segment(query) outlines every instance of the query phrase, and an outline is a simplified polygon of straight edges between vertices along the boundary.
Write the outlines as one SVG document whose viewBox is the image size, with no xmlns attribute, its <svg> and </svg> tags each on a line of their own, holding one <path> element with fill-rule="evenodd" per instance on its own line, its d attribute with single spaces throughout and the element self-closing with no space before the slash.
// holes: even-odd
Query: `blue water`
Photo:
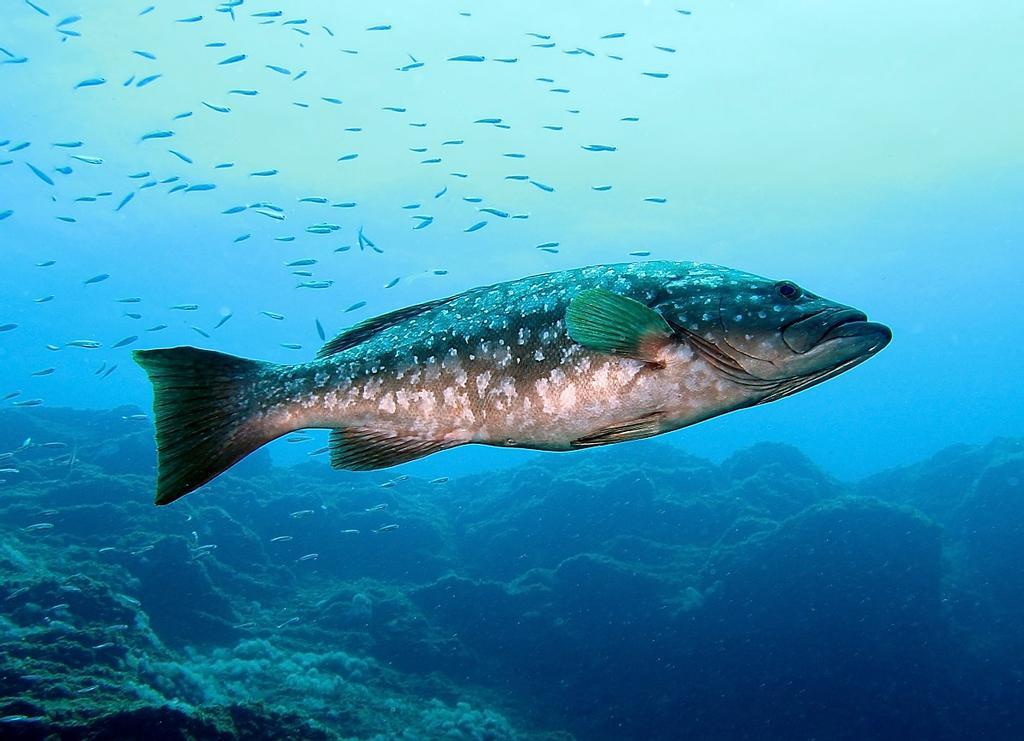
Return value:
<svg viewBox="0 0 1024 741">
<path fill-rule="evenodd" d="M 667 706 L 686 704 L 688 733 L 703 737 L 833 737 L 844 727 L 812 719 L 848 717 L 830 704 L 857 684 L 866 703 L 880 701 L 859 679 L 902 662 L 893 656 L 850 670 L 851 652 L 876 643 L 841 633 L 830 646 L 785 645 L 796 667 L 832 662 L 849 670 L 812 701 L 781 689 L 769 696 L 787 712 L 753 704 L 752 665 L 774 682 L 795 681 L 763 656 L 709 654 L 706 645 L 743 640 L 743 625 L 714 625 L 733 603 L 768 647 L 786 630 L 759 598 L 721 597 L 759 581 L 733 563 L 736 581 L 715 599 L 714 563 L 815 539 L 815 519 L 862 507 L 839 521 L 857 544 L 903 554 L 931 577 L 888 582 L 882 558 L 861 573 L 835 553 L 821 556 L 863 590 L 928 592 L 907 625 L 923 621 L 949 653 L 919 661 L 906 683 L 935 689 L 928 724 L 913 716 L 914 693 L 892 695 L 896 709 L 858 728 L 859 737 L 980 732 L 1014 738 L 1019 718 L 982 727 L 964 702 L 988 708 L 999 694 L 959 695 L 951 676 L 973 676 L 976 654 L 1012 653 L 1020 614 L 1013 590 L 992 588 L 1024 541 L 979 515 L 986 490 L 1013 514 L 1013 479 L 1014 443 L 991 440 L 1023 435 L 1019 382 L 1024 370 L 1019 314 L 1024 212 L 1023 12 L 1018 3 L 663 3 L 230 3 L 67 2 L 7 0 L 0 12 L 0 296 L 0 391 L 4 406 L 5 484 L 4 581 L 34 588 L 43 573 L 61 583 L 61 553 L 80 553 L 89 578 L 146 582 L 137 567 L 91 573 L 104 510 L 130 513 L 110 541 L 128 552 L 177 536 L 187 557 L 193 526 L 151 507 L 153 465 L 150 421 L 151 388 L 130 350 L 187 344 L 283 363 L 308 361 L 326 336 L 386 311 L 489 283 L 596 263 L 654 259 L 709 261 L 796 284 L 862 310 L 893 329 L 893 343 L 865 365 L 796 396 L 643 442 L 568 456 L 467 446 L 376 475 L 331 473 L 320 431 L 299 442 L 278 441 L 187 507 L 218 507 L 254 550 L 195 578 L 232 602 L 246 592 L 220 582 L 226 569 L 315 601 L 344 584 L 376 603 L 374 589 L 416 592 L 416 615 L 432 632 L 420 642 L 372 634 L 360 643 L 342 619 L 338 650 L 364 668 L 352 681 L 380 694 L 380 666 L 415 677 L 441 673 L 446 690 L 419 693 L 458 717 L 457 698 L 472 693 L 464 737 L 501 737 L 489 707 L 519 734 L 564 731 L 582 737 L 671 737 Z M 369 548 L 357 562 L 300 571 L 302 551 L 252 570 L 290 511 L 330 509 L 332 529 L 374 504 L 376 487 L 402 476 L 421 482 L 447 477 L 455 494 L 429 505 L 401 499 L 431 524 L 388 534 L 424 541 L 394 550 Z M 226 630 L 189 659 L 178 639 L 195 615 L 164 623 L 142 602 L 181 671 L 214 676 L 215 654 L 258 639 L 267 671 L 292 653 L 295 673 L 332 631 L 281 642 L 279 630 L 256 638 Z M 263 693 L 281 708 L 307 714 L 340 736 L 400 733 L 371 714 L 353 726 L 240 677 L 201 698 L 146 679 L 152 706 L 229 705 Z M 697 641 L 682 654 L 712 667 L 680 698 L 657 650 L 641 656 L 660 670 L 617 675 L 657 633 Z M 466 632 L 510 636 L 523 613 L 573 627 L 574 650 L 525 666 L 508 653 L 549 652 L 563 641 L 555 627 L 494 642 L 438 637 Z M 622 586 L 637 596 L 637 615 L 601 601 L 623 575 L 576 579 L 587 558 L 633 565 L 654 581 Z M 95 508 L 79 528 L 24 531 L 31 523 L 78 519 L 65 477 L 85 479 Z M 11 715 L 60 714 L 20 684 L 3 696 Z M 531 695 L 514 677 L 561 676 L 569 689 L 553 703 Z M 986 460 L 957 480 L 939 451 L 962 443 Z M 764 448 L 752 475 L 737 463 L 757 443 L 783 443 L 802 451 L 799 477 L 780 448 Z M 785 507 L 754 501 L 787 475 L 806 496 Z M 531 543 L 559 537 L 550 517 L 564 517 L 567 544 L 531 561 Z M 668 469 L 649 476 L 646 504 L 631 510 L 632 484 L 654 461 Z M 411 700 L 419 736 L 443 736 L 439 720 Z M 692 629 L 658 622 L 665 604 L 680 615 L 708 610 Z M 113 671 L 140 677 L 147 650 L 140 642 Z M 676 535 L 659 531 L 664 507 L 690 507 Z M 246 511 L 245 490 L 258 490 L 284 518 Z M 446 590 L 472 595 L 454 618 L 432 596 Z M 825 582 L 789 588 L 778 610 L 829 588 Z M 235 626 L 257 611 L 234 603 L 217 620 Z M 930 503 L 928 482 L 953 477 L 959 487 Z M 121 467 L 103 452 L 103 437 L 133 453 Z M 750 712 L 698 711 L 725 695 Z M 42 623 L 19 612 L 4 640 Z M 578 682 L 587 661 L 600 680 L 590 697 Z M 521 596 L 543 583 L 559 596 L 535 603 Z M 765 556 L 769 584 L 793 563 Z M 579 605 L 552 584 L 560 579 L 579 585 Z M 864 493 L 886 502 L 881 513 L 853 498 Z M 950 607 L 974 591 L 983 607 Z M 31 712 L 12 709 L 11 696 L 37 703 Z M 586 723 L 603 704 L 619 715 Z M 560 506 L 551 487 L 582 498 Z M 912 484 L 891 472 L 915 464 Z M 473 604 L 501 603 L 483 619 Z M 340 691 L 326 680 L 305 694 Z M 444 583 L 446 572 L 477 586 Z"/>
</svg>

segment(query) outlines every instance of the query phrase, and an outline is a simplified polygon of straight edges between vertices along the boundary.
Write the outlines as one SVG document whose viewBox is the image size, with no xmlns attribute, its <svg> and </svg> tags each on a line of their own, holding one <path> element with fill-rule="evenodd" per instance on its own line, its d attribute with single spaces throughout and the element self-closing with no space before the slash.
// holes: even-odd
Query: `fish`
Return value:
<svg viewBox="0 0 1024 741">
<path fill-rule="evenodd" d="M 119 211 L 132 200 L 135 196 L 135 192 L 128 192 L 122 199 L 114 210 L 115 212 Z"/>
<path fill-rule="evenodd" d="M 26 162 L 27 167 L 31 170 L 31 172 L 48 185 L 52 186 L 56 183 L 45 173 L 41 170 L 30 163 Z"/>
<path fill-rule="evenodd" d="M 857 310 L 821 297 L 789 281 L 777 281 L 722 266 L 685 262 L 653 261 L 590 266 L 495 284 L 400 309 L 358 323 L 324 345 L 314 360 L 293 365 L 274 364 L 188 346 L 133 351 L 153 385 L 158 468 L 155 502 L 163 506 L 195 490 L 267 442 L 302 428 L 329 428 L 332 467 L 364 471 L 389 467 L 469 443 L 564 452 L 649 437 L 686 427 L 731 411 L 782 399 L 845 372 L 875 355 L 891 341 L 892 331 Z"/>
</svg>

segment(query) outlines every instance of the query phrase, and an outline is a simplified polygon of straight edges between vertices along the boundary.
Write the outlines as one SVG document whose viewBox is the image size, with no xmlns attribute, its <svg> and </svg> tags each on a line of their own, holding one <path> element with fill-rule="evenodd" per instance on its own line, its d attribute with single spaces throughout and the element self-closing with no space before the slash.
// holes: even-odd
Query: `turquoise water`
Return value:
<svg viewBox="0 0 1024 741">
<path fill-rule="evenodd" d="M 765 523 L 805 514 L 778 538 L 811 543 L 816 506 L 865 494 L 919 510 L 906 522 L 937 585 L 951 580 L 925 539 L 958 554 L 973 546 L 927 529 L 969 530 L 974 505 L 957 499 L 1012 485 L 1012 472 L 991 483 L 980 464 L 938 510 L 924 493 L 946 464 L 941 456 L 892 489 L 876 482 L 955 444 L 980 445 L 998 469 L 1020 451 L 993 438 L 1021 436 L 1020 248 L 1024 240 L 1024 49 L 1024 11 L 1014 2 L 665 3 L 661 2 L 361 3 L 70 2 L 6 0 L 0 12 L 0 371 L 8 488 L 5 581 L 41 589 L 25 563 L 37 557 L 47 578 L 61 582 L 60 555 L 72 548 L 91 564 L 103 539 L 90 529 L 23 531 L 74 505 L 62 466 L 80 470 L 89 505 L 130 513 L 110 542 L 128 552 L 177 536 L 182 551 L 161 551 L 168 564 L 200 544 L 175 514 L 151 514 L 153 441 L 150 385 L 129 353 L 142 348 L 190 345 L 281 363 L 308 362 L 327 336 L 384 312 L 488 284 L 593 264 L 653 259 L 708 262 L 794 283 L 865 312 L 894 330 L 892 344 L 861 367 L 789 399 L 723 416 L 657 439 L 571 455 L 467 446 L 373 475 L 331 472 L 322 431 L 275 443 L 184 510 L 196 516 L 222 493 L 227 518 L 258 542 L 291 533 L 245 510 L 247 488 L 288 512 L 329 507 L 333 530 L 380 528 L 391 518 L 346 528 L 345 506 L 363 518 L 381 484 L 468 478 L 423 517 L 422 541 L 395 551 L 361 550 L 360 568 L 327 566 L 322 542 L 254 571 L 242 555 L 229 568 L 314 603 L 343 581 L 375 603 L 415 589 L 430 639 L 352 638 L 354 623 L 338 618 L 346 660 L 369 662 L 352 681 L 380 694 L 378 664 L 414 676 L 448 671 L 453 685 L 420 695 L 455 709 L 461 672 L 475 689 L 465 737 L 487 726 L 490 706 L 521 733 L 562 730 L 584 737 L 611 737 L 618 721 L 633 737 L 672 736 L 651 706 L 649 728 L 635 717 L 578 725 L 601 700 L 569 692 L 567 719 L 516 686 L 510 706 L 496 701 L 508 676 L 552 673 L 500 659 L 505 646 L 478 643 L 443 648 L 442 632 L 505 630 L 525 610 L 566 622 L 579 606 L 530 569 L 549 569 L 572 584 L 581 557 L 636 562 L 658 587 L 631 585 L 639 604 L 698 610 L 718 554 L 693 555 L 757 537 Z M 709 532 L 650 536 L 663 509 L 626 507 L 629 477 L 670 461 L 706 472 L 675 491 L 680 471 L 652 474 L 650 501 L 759 496 L 744 488 L 743 452 L 760 442 L 792 445 L 808 458 L 798 506 L 693 514 Z M 591 504 L 618 513 L 628 534 L 603 530 L 586 507 L 536 515 L 577 517 L 567 527 L 580 544 L 510 568 L 531 547 L 511 540 L 533 541 L 521 499 L 576 485 L 600 489 Z M 499 583 L 512 595 L 488 626 L 432 612 L 448 571 L 460 579 Z M 566 664 L 601 655 L 602 693 L 629 695 L 613 678 L 629 654 L 607 648 L 616 638 L 583 621 Z M 333 634 L 327 627 L 295 644 L 224 631 L 215 650 L 239 652 L 239 640 L 265 640 L 261 662 L 307 654 Z M 151 682 L 147 702 L 193 707 L 238 702 L 248 688 L 243 678 L 204 697 Z M 956 574 L 1005 574 L 1020 533 L 981 537 L 980 554 Z M 344 736 L 399 733 L 373 722 L 383 703 L 353 727 L 287 697 L 272 699 Z M 258 589 L 234 591 L 205 570 L 197 580 L 233 603 L 216 618 L 226 626 L 252 622 L 242 599 L 274 601 Z M 758 725 L 736 729 L 693 711 L 691 734 L 759 737 Z M 129 591 L 140 570 L 101 563 L 89 578 Z M 594 602 L 627 632 L 668 627 Z M 845 513 L 884 541 L 892 511 Z M 745 672 L 747 658 L 720 657 L 719 673 L 698 682 L 705 688 Z M 415 737 L 441 736 L 428 705 L 414 705 Z M 154 634 L 175 652 L 192 614 L 161 627 Z M 919 734 L 977 731 L 969 712 L 950 727 L 904 726 Z M 160 658 L 213 677 L 216 658 Z M 991 595 L 990 614 L 1019 621 L 1014 599 Z M 997 644 L 989 625 L 975 615 L 954 626 Z M 521 597 L 543 581 L 560 596 L 542 607 Z M 133 453 L 120 469 L 104 452 L 101 437 Z M 632 680 L 659 697 L 670 678 L 653 674 Z M 316 551 L 318 568 L 274 579 Z M 118 671 L 141 674 L 142 644 Z M 900 724 L 891 718 L 862 733 L 883 737 Z M 489 489 L 486 507 L 469 496 L 483 481 Z M 788 718 L 792 738 L 815 732 Z M 1014 719 L 988 733 L 1014 735 Z M 497 531 L 481 541 L 463 528 Z M 594 589 L 619 585 L 618 571 Z M 445 485 L 418 484 L 422 497 Z M 557 631 L 530 637 L 559 643 Z M 20 685 L 4 697 L 31 697 Z"/>
</svg>

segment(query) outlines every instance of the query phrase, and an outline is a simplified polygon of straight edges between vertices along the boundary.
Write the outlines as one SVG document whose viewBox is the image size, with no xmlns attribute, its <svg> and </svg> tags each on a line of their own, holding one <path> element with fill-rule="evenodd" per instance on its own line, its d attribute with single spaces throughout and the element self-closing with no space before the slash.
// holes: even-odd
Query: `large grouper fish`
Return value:
<svg viewBox="0 0 1024 741">
<path fill-rule="evenodd" d="M 891 331 L 856 309 L 824 299 L 788 281 L 776 281 L 710 264 L 659 261 L 583 267 L 492 285 L 404 308 L 361 322 L 326 344 L 312 362 L 284 366 L 191 347 L 138 350 L 133 355 L 153 382 L 158 465 L 156 504 L 167 504 L 195 490 L 267 442 L 300 428 L 330 428 L 331 465 L 338 469 L 367 470 L 389 467 L 467 443 L 564 451 L 645 438 L 685 427 L 730 411 L 781 399 L 842 373 L 874 355 L 891 341 Z"/>
</svg>

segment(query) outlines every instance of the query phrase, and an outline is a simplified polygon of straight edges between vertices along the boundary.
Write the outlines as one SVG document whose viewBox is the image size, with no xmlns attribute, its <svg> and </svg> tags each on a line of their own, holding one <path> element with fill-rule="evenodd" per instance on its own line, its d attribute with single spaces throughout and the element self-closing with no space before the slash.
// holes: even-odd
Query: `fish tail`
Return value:
<svg viewBox="0 0 1024 741">
<path fill-rule="evenodd" d="M 153 386 L 158 468 L 156 505 L 166 505 L 197 489 L 267 442 L 288 431 L 272 429 L 260 413 L 262 406 L 257 390 L 260 379 L 276 365 L 213 351 L 184 346 L 133 351 L 133 358 L 146 372 Z"/>
</svg>

